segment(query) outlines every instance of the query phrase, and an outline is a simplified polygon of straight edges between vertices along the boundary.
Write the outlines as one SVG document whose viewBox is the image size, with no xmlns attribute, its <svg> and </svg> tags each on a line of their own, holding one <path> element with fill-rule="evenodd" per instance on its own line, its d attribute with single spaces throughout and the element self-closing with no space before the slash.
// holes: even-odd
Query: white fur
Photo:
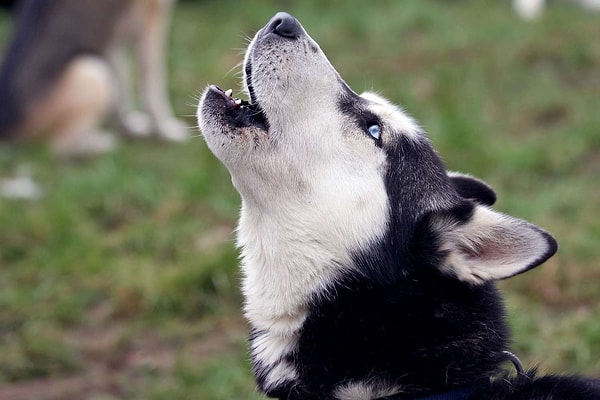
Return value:
<svg viewBox="0 0 600 400">
<path fill-rule="evenodd" d="M 282 361 L 273 366 L 268 373 L 265 385 L 267 390 L 277 387 L 287 382 L 293 382 L 297 377 L 297 373 L 293 366 L 290 363 Z"/>
<path fill-rule="evenodd" d="M 405 136 L 414 139 L 423 138 L 422 130 L 415 120 L 407 113 L 402 109 L 385 98 L 372 92 L 365 92 L 360 95 L 371 102 L 370 109 L 373 113 L 379 116 L 381 120 L 388 124 L 387 129 L 391 132 L 401 133 Z M 383 135 L 384 142 L 391 142 L 392 137 Z"/>
<path fill-rule="evenodd" d="M 275 328 L 258 333 L 252 342 L 251 351 L 254 356 L 254 361 L 261 374 L 266 374 L 266 385 L 267 389 L 278 385 L 287 381 L 292 381 L 297 378 L 297 373 L 292 365 L 282 359 L 286 355 L 293 351 L 297 345 L 298 336 L 296 332 L 304 318 L 298 321 L 277 321 Z"/>
<path fill-rule="evenodd" d="M 245 309 L 248 318 L 261 329 L 276 328 L 273 318 L 284 319 L 287 326 L 290 319 L 298 319 L 311 294 L 325 292 L 329 282 L 342 272 L 339 265 L 350 265 L 350 251 L 365 245 L 381 236 L 384 232 L 388 209 L 383 180 L 376 166 L 354 169 L 343 160 L 309 160 L 308 165 L 323 166 L 315 171 L 297 172 L 304 183 L 300 187 L 280 187 L 275 191 L 271 191 L 256 179 L 252 185 L 265 193 L 259 206 L 254 198 L 248 201 L 244 199 L 238 230 L 238 242 L 242 249 L 243 291 L 247 300 Z"/>
<path fill-rule="evenodd" d="M 470 174 L 465 173 L 457 171 L 447 171 L 447 176 L 451 178 L 458 178 L 462 177 L 471 179 L 476 180 L 487 186 L 489 186 L 484 182 L 480 180 L 481 179 L 475 177 Z"/>
<path fill-rule="evenodd" d="M 281 358 L 281 356 L 289 353 L 294 350 L 298 338 L 295 333 L 283 334 L 274 330 L 270 330 L 258 335 L 252 343 L 252 352 L 259 355 L 258 360 L 259 361 L 266 364 L 276 364 Z"/>
<path fill-rule="evenodd" d="M 343 164 L 332 171 L 324 171 L 323 176 L 301 191 L 283 188 L 264 198 L 260 206 L 251 201 L 244 201 L 238 229 L 238 242 L 242 249 L 243 292 L 245 296 L 245 315 L 255 328 L 269 332 L 252 348 L 255 358 L 269 365 L 276 365 L 275 361 L 292 350 L 296 342 L 295 334 L 301 326 L 306 315 L 306 307 L 311 296 L 316 293 L 326 293 L 328 284 L 342 273 L 341 265 L 350 265 L 350 251 L 361 243 L 367 243 L 383 234 L 387 212 L 387 197 L 383 196 L 383 182 L 377 171 L 365 169 L 353 177 L 356 171 L 344 170 Z M 282 366 L 278 366 L 268 376 L 279 374 Z M 334 179 L 338 173 L 341 179 Z M 287 377 L 291 375 L 286 367 Z"/>
<path fill-rule="evenodd" d="M 336 399 L 343 400 L 369 400 L 386 397 L 400 393 L 403 390 L 397 386 L 388 386 L 381 384 L 377 384 L 361 382 L 351 382 L 336 389 L 335 394 Z"/>
<path fill-rule="evenodd" d="M 255 38 L 249 47 L 245 62 L 253 64 L 253 84 L 258 100 L 269 120 L 269 132 L 262 132 L 257 128 L 249 128 L 237 133 L 235 140 L 222 133 L 222 128 L 205 119 L 199 108 L 199 124 L 210 147 L 229 169 L 234 184 L 242 196 L 242 209 L 238 229 L 238 243 L 242 250 L 243 291 L 246 299 L 245 310 L 247 317 L 255 328 L 292 331 L 300 325 L 289 321 L 303 321 L 305 307 L 313 293 L 324 293 L 332 280 L 341 273 L 341 265 L 349 265 L 351 251 L 375 240 L 384 233 L 389 207 L 383 177 L 386 160 L 385 153 L 363 132 L 338 109 L 338 100 L 344 88 L 338 74 L 312 39 L 304 35 L 298 40 L 283 43 L 288 59 L 282 56 L 283 50 Z M 385 110 L 400 121 L 390 123 L 413 129 L 401 112 L 378 97 L 379 104 L 372 104 L 379 111 Z"/>
</svg>

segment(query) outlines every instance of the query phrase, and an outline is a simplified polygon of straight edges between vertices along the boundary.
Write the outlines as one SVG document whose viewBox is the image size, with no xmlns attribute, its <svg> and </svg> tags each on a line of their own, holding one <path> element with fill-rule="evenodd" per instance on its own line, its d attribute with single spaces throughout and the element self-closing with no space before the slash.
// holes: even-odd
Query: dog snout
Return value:
<svg viewBox="0 0 600 400">
<path fill-rule="evenodd" d="M 299 37 L 302 31 L 302 27 L 296 18 L 289 14 L 284 12 L 279 12 L 268 23 L 266 28 L 265 33 L 274 33 L 280 36 L 295 39 Z"/>
</svg>

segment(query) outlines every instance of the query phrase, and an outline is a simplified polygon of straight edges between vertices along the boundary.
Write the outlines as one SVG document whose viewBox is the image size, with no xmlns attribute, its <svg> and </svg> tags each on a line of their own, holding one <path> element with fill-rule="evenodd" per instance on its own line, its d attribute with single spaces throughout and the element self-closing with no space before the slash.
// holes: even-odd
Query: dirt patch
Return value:
<svg viewBox="0 0 600 400">
<path fill-rule="evenodd" d="M 70 376 L 49 377 L 0 385 L 0 399 L 7 400 L 128 399 L 135 393 L 142 393 L 149 374 L 154 381 L 171 381 L 178 361 L 180 357 L 200 363 L 223 352 L 231 351 L 232 343 L 238 343 L 246 334 L 246 326 L 240 318 L 223 317 L 208 326 L 170 337 L 164 337 L 156 330 L 140 328 L 133 331 L 124 322 L 114 321 L 108 324 L 95 324 L 74 329 L 68 334 L 66 341 L 79 353 L 80 371 Z"/>
</svg>

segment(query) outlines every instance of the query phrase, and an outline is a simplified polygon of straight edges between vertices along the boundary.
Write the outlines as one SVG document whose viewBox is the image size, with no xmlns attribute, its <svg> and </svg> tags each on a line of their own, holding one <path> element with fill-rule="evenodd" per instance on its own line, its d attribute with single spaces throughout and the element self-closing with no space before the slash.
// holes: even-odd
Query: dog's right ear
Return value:
<svg viewBox="0 0 600 400">
<path fill-rule="evenodd" d="M 508 278 L 540 265 L 557 251 L 557 243 L 551 235 L 540 228 L 526 221 L 503 214 L 466 200 L 462 205 L 450 210 L 433 213 L 426 218 L 427 231 L 433 235 L 429 237 L 436 245 L 440 259 L 436 263 L 442 272 L 470 284 L 480 284 L 487 281 Z"/>
<path fill-rule="evenodd" d="M 458 172 L 448 171 L 447 174 L 453 186 L 460 196 L 466 199 L 470 199 L 482 205 L 491 206 L 496 202 L 496 194 L 492 187 L 483 181 L 472 176 L 464 174 Z"/>
</svg>

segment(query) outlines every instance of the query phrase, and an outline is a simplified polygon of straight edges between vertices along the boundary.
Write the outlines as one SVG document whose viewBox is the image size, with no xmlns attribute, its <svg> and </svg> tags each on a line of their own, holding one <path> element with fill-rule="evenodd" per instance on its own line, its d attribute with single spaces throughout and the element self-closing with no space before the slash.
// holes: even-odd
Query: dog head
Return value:
<svg viewBox="0 0 600 400">
<path fill-rule="evenodd" d="M 304 292 L 314 291 L 339 273 L 351 269 L 388 279 L 381 266 L 386 261 L 371 255 L 384 252 L 400 259 L 425 247 L 436 256 L 424 260 L 446 274 L 471 285 L 512 276 L 542 263 L 556 251 L 556 243 L 550 235 L 528 222 L 501 214 L 488 208 L 495 200 L 495 194 L 485 183 L 464 175 L 449 174 L 420 126 L 400 108 L 375 93 L 355 94 L 342 79 L 317 44 L 305 31 L 298 21 L 288 14 L 279 13 L 252 39 L 244 60 L 244 85 L 250 101 L 236 99 L 216 86 L 209 86 L 202 96 L 198 111 L 199 126 L 210 148 L 228 169 L 243 201 L 239 235 L 246 264 L 260 265 L 292 263 L 306 275 L 301 278 Z M 291 282 L 287 292 L 296 290 Z"/>
</svg>

